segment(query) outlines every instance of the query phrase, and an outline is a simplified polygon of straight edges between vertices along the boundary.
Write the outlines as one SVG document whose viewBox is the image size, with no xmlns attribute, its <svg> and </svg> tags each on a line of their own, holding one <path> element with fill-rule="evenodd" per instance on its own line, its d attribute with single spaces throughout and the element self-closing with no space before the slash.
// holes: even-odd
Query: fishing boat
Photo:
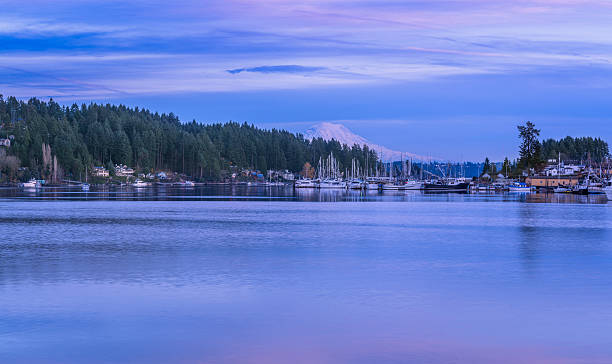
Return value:
<svg viewBox="0 0 612 364">
<path fill-rule="evenodd" d="M 424 191 L 430 191 L 451 192 L 456 191 L 460 192 L 463 191 L 467 191 L 469 187 L 469 183 L 463 178 L 441 178 L 436 181 L 432 181 L 424 183 Z"/>
<path fill-rule="evenodd" d="M 534 188 L 530 186 L 525 183 L 521 182 L 516 182 L 509 185 L 509 191 L 512 192 L 531 192 L 533 189 Z"/>
<path fill-rule="evenodd" d="M 588 195 L 591 188 L 591 183 L 590 174 L 585 177 L 585 178 L 581 183 L 574 186 L 572 190 L 573 195 L 574 194 L 583 195 Z"/>
</svg>

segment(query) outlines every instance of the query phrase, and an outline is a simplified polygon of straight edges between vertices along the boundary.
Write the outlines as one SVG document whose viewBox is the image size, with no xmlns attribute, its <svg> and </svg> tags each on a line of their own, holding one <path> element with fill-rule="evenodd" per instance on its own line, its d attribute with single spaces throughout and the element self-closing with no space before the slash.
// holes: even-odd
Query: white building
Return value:
<svg viewBox="0 0 612 364">
<path fill-rule="evenodd" d="M 109 171 L 107 170 L 103 167 L 94 167 L 93 173 L 95 176 L 102 177 L 109 177 Z"/>
<path fill-rule="evenodd" d="M 547 166 L 544 170 L 544 174 L 547 176 L 565 176 L 574 175 L 579 173 L 584 170 L 585 166 L 573 165 L 563 165 L 563 163 L 560 167 L 557 165 L 551 165 Z"/>
<path fill-rule="evenodd" d="M 130 168 L 125 165 L 121 165 L 117 164 L 116 166 L 115 164 L 115 174 L 118 176 L 130 176 L 134 174 L 134 169 Z"/>
</svg>

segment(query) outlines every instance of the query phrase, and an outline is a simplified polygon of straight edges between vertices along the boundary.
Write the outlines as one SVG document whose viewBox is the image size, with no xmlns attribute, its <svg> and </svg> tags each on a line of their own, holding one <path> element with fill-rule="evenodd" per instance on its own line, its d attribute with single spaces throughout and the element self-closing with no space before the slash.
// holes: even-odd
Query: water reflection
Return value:
<svg viewBox="0 0 612 364">
<path fill-rule="evenodd" d="M 85 194 L 89 201 L 66 201 L 81 191 L 42 190 L 38 196 L 59 196 L 43 202 L 35 197 L 0 200 L 0 227 L 4 233 L 0 243 L 0 363 L 184 363 L 289 362 L 297 356 L 308 362 L 406 362 L 449 363 L 461 358 L 470 363 L 498 363 L 501 352 L 507 362 L 569 362 L 579 356 L 586 362 L 610 362 L 609 328 L 612 323 L 611 293 L 612 277 L 612 206 L 589 203 L 532 203 L 510 194 L 437 194 L 327 190 L 323 191 L 221 186 L 188 190 L 166 189 L 111 189 Z M 212 194 L 234 202 L 198 200 Z M 333 202 L 339 203 L 298 203 L 294 201 Z"/>
<path fill-rule="evenodd" d="M 521 204 L 519 210 L 519 229 L 520 233 L 519 250 L 521 259 L 525 272 L 531 275 L 535 275 L 538 255 L 538 244 L 540 237 L 541 227 L 537 226 L 537 214 L 537 206 L 526 204 Z"/>
<path fill-rule="evenodd" d="M 155 185 L 150 187 L 112 186 L 92 186 L 90 190 L 86 192 L 77 187 L 68 188 L 64 187 L 59 188 L 49 187 L 34 189 L 0 188 L 0 198 L 11 198 L 41 200 L 217 200 L 221 199 L 230 200 L 287 200 L 317 202 L 360 202 L 383 201 L 417 201 L 421 200 L 450 201 L 516 201 L 532 203 L 589 204 L 604 204 L 608 203 L 605 195 L 598 195 L 582 196 L 569 194 L 481 192 L 468 194 L 455 192 L 451 193 L 435 193 L 420 191 L 394 191 L 327 189 L 293 189 L 292 185 L 280 186 L 213 185 L 190 187 L 179 187 L 167 185 Z"/>
</svg>

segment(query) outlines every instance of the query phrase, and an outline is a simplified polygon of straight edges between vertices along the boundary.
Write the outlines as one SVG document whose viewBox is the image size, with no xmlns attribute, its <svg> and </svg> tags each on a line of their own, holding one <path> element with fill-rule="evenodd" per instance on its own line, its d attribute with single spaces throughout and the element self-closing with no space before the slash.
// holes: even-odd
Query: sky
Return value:
<svg viewBox="0 0 612 364">
<path fill-rule="evenodd" d="M 612 36 L 612 0 L 429 0 L 425 1 L 372 0 L 250 0 L 105 1 L 81 0 L 28 1 L 2 0 L 0 19 L 0 93 L 5 96 L 52 98 L 63 104 L 98 102 L 122 103 L 162 112 L 175 112 L 182 120 L 206 122 L 245 121 L 266 128 L 277 127 L 299 132 L 319 122 L 338 122 L 375 143 L 394 149 L 453 160 L 498 160 L 516 157 L 518 142 L 516 125 L 531 120 L 542 130 L 542 137 L 593 136 L 612 141 Z"/>
</svg>

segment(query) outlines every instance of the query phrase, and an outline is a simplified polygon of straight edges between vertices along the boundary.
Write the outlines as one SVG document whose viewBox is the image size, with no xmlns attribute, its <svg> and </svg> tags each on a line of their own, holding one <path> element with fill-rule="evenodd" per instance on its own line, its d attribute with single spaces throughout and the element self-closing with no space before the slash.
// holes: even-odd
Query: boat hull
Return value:
<svg viewBox="0 0 612 364">
<path fill-rule="evenodd" d="M 424 186 L 424 190 L 427 191 L 467 191 L 469 187 L 469 183 L 465 182 L 466 183 L 450 184 L 439 184 L 425 183 Z"/>
</svg>

